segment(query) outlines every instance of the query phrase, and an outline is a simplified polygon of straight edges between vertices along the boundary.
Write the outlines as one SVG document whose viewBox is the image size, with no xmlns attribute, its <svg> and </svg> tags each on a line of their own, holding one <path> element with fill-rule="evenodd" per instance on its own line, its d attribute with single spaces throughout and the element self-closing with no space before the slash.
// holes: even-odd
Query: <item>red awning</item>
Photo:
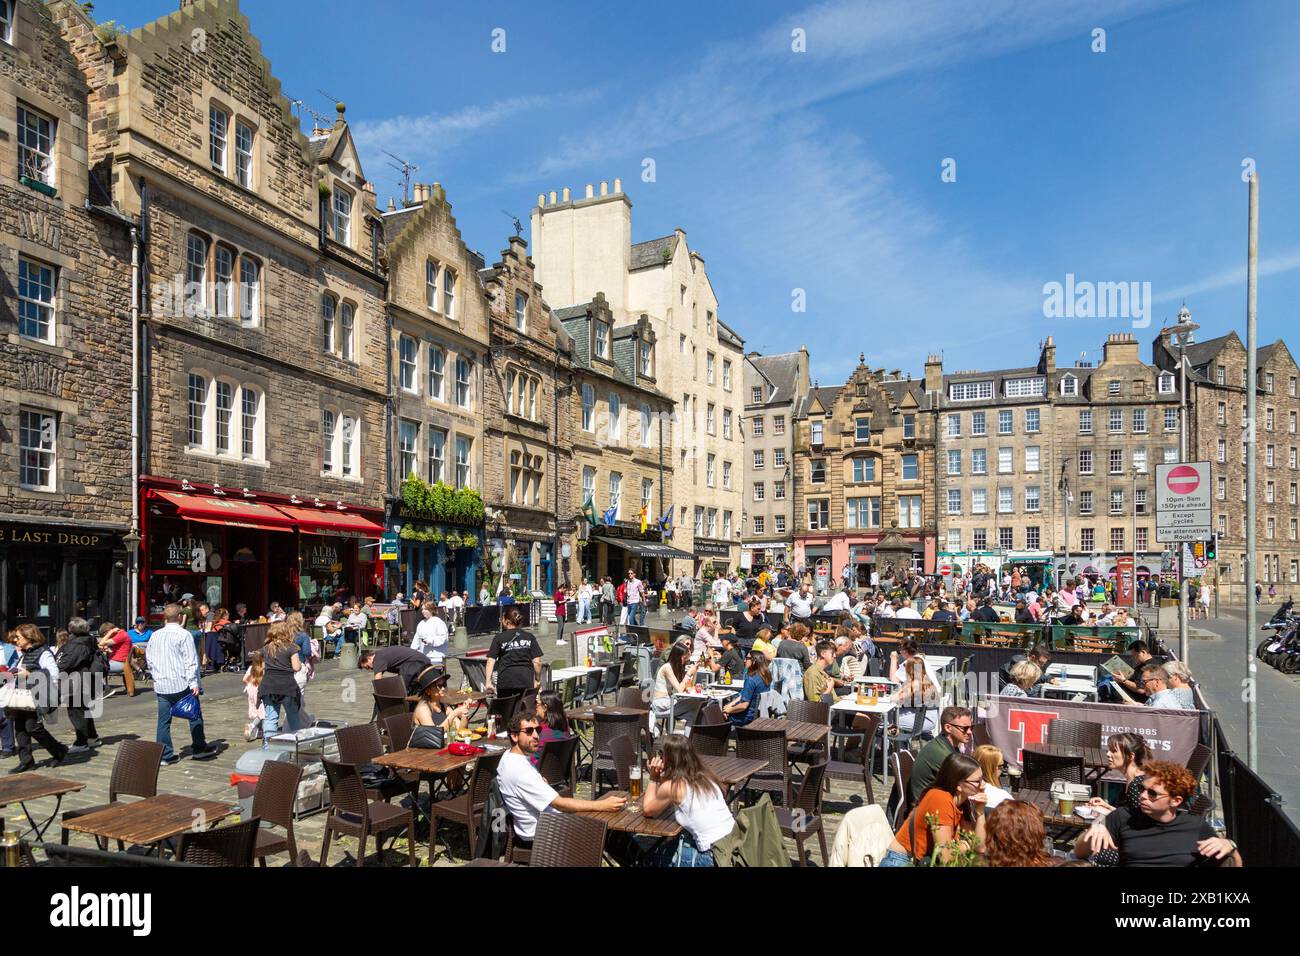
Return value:
<svg viewBox="0 0 1300 956">
<path fill-rule="evenodd" d="M 183 518 L 194 521 L 232 526 L 288 532 L 294 529 L 295 522 L 279 510 L 271 506 L 253 502 L 217 497 L 200 496 L 177 492 L 159 491 L 157 495 L 176 507 Z"/>
<path fill-rule="evenodd" d="M 385 532 L 382 526 L 360 515 L 341 511 L 333 507 L 315 508 L 294 507 L 281 505 L 278 509 L 294 521 L 299 529 L 310 533 L 331 534 L 349 534 L 357 536 L 377 538 Z"/>
</svg>

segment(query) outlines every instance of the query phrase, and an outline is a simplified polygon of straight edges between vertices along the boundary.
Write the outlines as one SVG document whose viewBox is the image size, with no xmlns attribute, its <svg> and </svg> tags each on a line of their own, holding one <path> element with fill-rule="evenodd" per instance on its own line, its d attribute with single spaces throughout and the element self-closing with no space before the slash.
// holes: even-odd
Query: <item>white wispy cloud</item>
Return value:
<svg viewBox="0 0 1300 956">
<path fill-rule="evenodd" d="M 1217 291 L 1236 286 L 1244 287 L 1246 280 L 1246 270 L 1243 247 L 1243 261 L 1240 265 L 1226 269 L 1179 287 L 1154 295 L 1153 302 L 1160 303 L 1180 301 L 1198 294 Z M 1258 265 L 1258 275 L 1261 279 L 1272 276 L 1300 270 L 1300 247 L 1296 247 L 1282 253 L 1261 259 Z"/>
</svg>

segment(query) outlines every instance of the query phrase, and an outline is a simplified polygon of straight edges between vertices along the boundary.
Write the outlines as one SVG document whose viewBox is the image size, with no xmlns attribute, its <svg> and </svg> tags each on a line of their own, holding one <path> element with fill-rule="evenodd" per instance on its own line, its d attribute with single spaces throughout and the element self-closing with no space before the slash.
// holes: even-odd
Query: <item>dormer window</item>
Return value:
<svg viewBox="0 0 1300 956">
<path fill-rule="evenodd" d="M 762 395 L 762 388 L 759 386 L 754 386 L 751 390 L 751 404 L 761 404 L 763 400 Z"/>
<path fill-rule="evenodd" d="M 595 353 L 596 357 L 608 359 L 609 355 L 609 328 L 608 324 L 601 321 L 594 322 L 594 331 Z"/>
<path fill-rule="evenodd" d="M 515 325 L 517 330 L 522 332 L 526 331 L 527 297 L 523 292 L 516 292 L 515 297 Z"/>
<path fill-rule="evenodd" d="M 640 357 L 640 375 L 647 378 L 653 377 L 652 358 L 652 347 L 648 342 L 642 341 L 638 344 Z"/>
<path fill-rule="evenodd" d="M 1045 379 L 1038 377 L 1026 378 L 1008 379 L 1004 381 L 1004 397 L 1037 397 L 1045 394 Z"/>
<path fill-rule="evenodd" d="M 1159 376 L 1158 383 L 1158 389 L 1160 394 L 1172 394 L 1175 390 L 1175 378 L 1172 373 L 1164 372 Z"/>
<path fill-rule="evenodd" d="M 336 185 L 333 195 L 333 232 L 335 241 L 345 245 L 351 245 L 351 230 L 353 198 L 352 194 Z"/>
<path fill-rule="evenodd" d="M 443 275 L 442 289 L 443 293 L 443 313 L 448 320 L 456 319 L 455 310 L 455 300 L 456 272 L 449 267 L 444 267 L 442 271 Z"/>
<path fill-rule="evenodd" d="M 860 417 L 855 420 L 855 443 L 863 444 L 870 442 L 870 430 L 871 426 L 869 417 Z"/>
<path fill-rule="evenodd" d="M 432 311 L 436 311 L 438 284 L 438 263 L 432 260 L 426 260 L 426 282 L 425 291 L 426 307 Z"/>
<path fill-rule="evenodd" d="M 1060 382 L 1060 394 L 1063 396 L 1077 396 L 1078 392 L 1078 380 L 1076 376 L 1072 375 L 1065 375 Z"/>
<path fill-rule="evenodd" d="M 824 423 L 820 421 L 810 422 L 811 440 L 811 444 L 818 446 L 823 445 Z"/>
<path fill-rule="evenodd" d="M 986 400 L 993 398 L 993 382 L 989 380 L 980 382 L 954 383 L 950 385 L 949 400 L 956 401 Z"/>
</svg>

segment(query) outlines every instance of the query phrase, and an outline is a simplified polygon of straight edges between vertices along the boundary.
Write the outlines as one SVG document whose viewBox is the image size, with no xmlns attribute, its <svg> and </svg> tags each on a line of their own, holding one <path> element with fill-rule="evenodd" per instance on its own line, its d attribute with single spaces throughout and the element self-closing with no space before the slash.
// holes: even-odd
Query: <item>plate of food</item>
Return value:
<svg viewBox="0 0 1300 956">
<path fill-rule="evenodd" d="M 1101 811 L 1096 808 L 1085 806 L 1076 806 L 1073 811 L 1074 814 L 1084 820 L 1090 821 L 1096 819 Z"/>
<path fill-rule="evenodd" d="M 482 734 L 469 730 L 462 731 L 457 731 L 456 736 L 457 740 L 468 743 L 480 739 Z"/>
</svg>

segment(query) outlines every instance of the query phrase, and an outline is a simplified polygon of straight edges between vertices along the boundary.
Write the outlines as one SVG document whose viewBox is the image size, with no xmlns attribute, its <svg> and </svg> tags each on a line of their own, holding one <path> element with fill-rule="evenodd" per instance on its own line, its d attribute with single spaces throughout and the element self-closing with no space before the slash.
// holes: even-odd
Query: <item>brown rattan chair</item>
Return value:
<svg viewBox="0 0 1300 956">
<path fill-rule="evenodd" d="M 609 748 L 617 782 L 617 789 L 626 792 L 630 790 L 631 770 L 636 761 L 636 738 L 624 735 L 612 739 L 609 743 Z M 599 793 L 593 789 L 594 794 L 598 797 Z"/>
<path fill-rule="evenodd" d="M 1200 779 L 1209 764 L 1212 754 L 1211 749 L 1205 745 L 1197 743 L 1187 761 L 1186 767 L 1199 784 Z"/>
<path fill-rule="evenodd" d="M 1040 753 L 1027 749 L 1023 751 L 1021 787 L 1028 790 L 1041 791 L 1050 790 L 1054 781 L 1061 780 L 1079 784 L 1085 783 L 1085 772 L 1083 757 L 1067 757 Z"/>
<path fill-rule="evenodd" d="M 645 716 L 634 714 L 617 715 L 597 713 L 594 719 L 593 740 L 591 752 L 592 764 L 591 778 L 593 794 L 597 794 L 599 787 L 599 775 L 601 771 L 615 772 L 615 767 L 610 749 L 610 741 L 621 736 L 630 736 L 635 747 L 639 739 L 639 731 L 645 724 Z"/>
<path fill-rule="evenodd" d="M 695 724 L 717 724 L 726 722 L 726 718 L 720 706 L 717 701 L 710 700 L 700 709 L 695 718 Z"/>
<path fill-rule="evenodd" d="M 576 789 L 576 756 L 579 740 L 575 735 L 559 740 L 551 740 L 541 745 L 538 769 L 544 780 L 562 796 L 571 797 Z"/>
<path fill-rule="evenodd" d="M 505 728 L 525 697 L 525 693 L 521 691 L 499 696 L 492 697 L 488 703 L 488 713 L 496 718 L 496 724 L 499 730 Z M 528 694 L 530 700 L 533 692 L 529 690 Z"/>
<path fill-rule="evenodd" d="M 320 866 L 327 866 L 331 840 L 334 833 L 356 837 L 359 843 L 355 866 L 363 867 L 367 842 L 372 834 L 375 838 L 377 851 L 382 859 L 384 835 L 392 833 L 395 837 L 405 831 L 408 842 L 408 864 L 415 868 L 415 816 L 413 810 L 394 806 L 383 802 L 370 800 L 355 766 L 326 760 L 324 764 L 331 792 L 331 806 L 326 820 L 320 860 Z"/>
<path fill-rule="evenodd" d="M 1053 745 L 1061 745 L 1091 748 L 1099 748 L 1103 747 L 1102 734 L 1102 726 L 1100 722 L 1082 720 L 1057 718 L 1048 721 L 1046 742 Z"/>
<path fill-rule="evenodd" d="M 620 688 L 616 697 L 615 707 L 623 708 L 646 709 L 646 698 L 640 687 L 630 686 Z"/>
<path fill-rule="evenodd" d="M 177 855 L 180 862 L 219 867 L 253 867 L 257 838 L 260 828 L 260 820 L 255 816 L 247 820 L 220 828 L 198 831 L 188 831 L 181 835 Z"/>
<path fill-rule="evenodd" d="M 124 795 L 143 798 L 154 797 L 157 793 L 157 784 L 164 747 L 161 743 L 142 740 L 123 740 L 115 757 L 110 779 L 107 803 L 69 810 L 62 814 L 61 820 L 65 822 L 110 807 L 118 802 L 118 798 Z M 71 831 L 63 827 L 61 833 L 61 844 L 68 844 Z M 107 839 L 96 839 L 100 849 L 107 849 Z M 119 850 L 123 849 L 123 841 L 118 841 Z"/>
<path fill-rule="evenodd" d="M 821 813 L 822 797 L 822 786 L 827 764 L 821 763 L 809 767 L 790 807 L 776 808 L 776 814 L 784 836 L 795 840 L 797 851 L 796 865 L 803 866 L 805 862 L 804 840 L 813 832 L 817 834 L 823 867 L 827 865 L 827 851 Z"/>
<path fill-rule="evenodd" d="M 825 776 L 829 779 L 863 780 L 867 804 L 874 804 L 873 775 L 873 764 L 876 741 L 881 719 L 879 715 L 859 713 L 854 715 L 852 729 L 853 733 L 862 735 L 862 744 L 859 749 L 860 761 L 834 760 L 827 762 Z"/>
<path fill-rule="evenodd" d="M 266 823 L 285 828 L 284 836 L 264 826 L 257 830 L 254 855 L 262 867 L 267 866 L 266 857 L 288 851 L 290 866 L 297 866 L 298 854 L 294 831 L 294 809 L 302 773 L 301 768 L 293 763 L 282 761 L 267 761 L 262 766 L 252 801 L 252 816 Z"/>
<path fill-rule="evenodd" d="M 413 732 L 413 722 L 410 713 L 392 715 L 383 720 L 384 736 L 387 740 L 390 754 L 407 748 Z"/>
<path fill-rule="evenodd" d="M 391 674 L 373 680 L 372 689 L 373 693 L 388 696 L 404 696 L 407 692 L 405 683 L 401 676 Z"/>
<path fill-rule="evenodd" d="M 543 813 L 538 822 L 534 842 L 530 851 L 528 865 L 534 867 L 600 867 L 602 860 L 607 827 L 605 822 L 570 813 Z"/>
<path fill-rule="evenodd" d="M 688 738 L 693 750 L 700 756 L 726 756 L 728 749 L 732 727 L 730 723 L 724 721 L 719 723 L 705 724 L 697 724 L 691 728 L 691 732 Z"/>
<path fill-rule="evenodd" d="M 478 821 L 490 792 L 502 754 L 498 752 L 481 756 L 476 759 L 466 788 L 460 795 L 430 803 L 431 826 L 429 840 L 429 865 L 432 866 L 436 850 L 439 821 L 445 819 L 465 826 L 468 833 L 469 856 L 472 857 L 475 851 Z"/>
<path fill-rule="evenodd" d="M 339 750 L 339 762 L 359 768 L 372 764 L 376 758 L 383 755 L 385 751 L 377 723 L 369 723 L 340 728 L 335 732 Z M 399 773 L 392 776 L 380 785 L 367 791 L 372 798 L 388 801 L 394 797 L 410 794 L 418 775 L 404 775 Z"/>
<path fill-rule="evenodd" d="M 483 692 L 486 688 L 486 671 L 487 657 L 465 657 L 457 657 L 461 667 L 463 678 L 475 692 Z"/>
<path fill-rule="evenodd" d="M 784 804 L 789 805 L 791 783 L 786 736 L 784 730 L 757 730 L 743 726 L 736 728 L 736 757 L 748 759 L 761 759 L 767 762 L 767 767 L 751 776 L 744 789 L 750 791 L 761 791 L 780 796 Z"/>
<path fill-rule="evenodd" d="M 830 721 L 830 705 L 821 701 L 791 700 L 787 706 L 786 719 L 792 721 L 828 725 Z M 825 740 L 816 744 L 798 743 L 790 743 L 788 749 L 790 761 L 812 764 L 825 762 L 828 757 Z"/>
</svg>

